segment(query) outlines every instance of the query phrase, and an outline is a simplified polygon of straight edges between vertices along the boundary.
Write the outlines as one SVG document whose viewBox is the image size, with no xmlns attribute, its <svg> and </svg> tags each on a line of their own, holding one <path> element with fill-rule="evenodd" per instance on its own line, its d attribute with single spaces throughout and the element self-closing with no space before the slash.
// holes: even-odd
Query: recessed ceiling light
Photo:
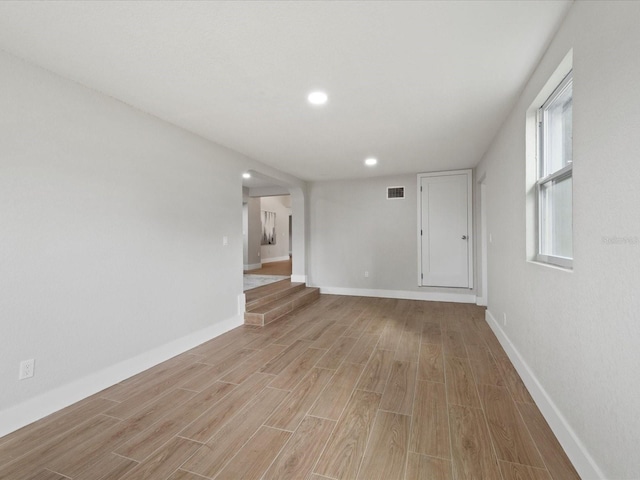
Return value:
<svg viewBox="0 0 640 480">
<path fill-rule="evenodd" d="M 321 91 L 315 91 L 310 93 L 307 98 L 309 102 L 314 105 L 322 105 L 326 103 L 328 99 L 328 97 L 326 93 Z"/>
<path fill-rule="evenodd" d="M 371 158 L 368 158 L 364 161 L 365 165 L 369 166 L 373 166 L 377 164 L 377 159 L 375 158 L 369 157 Z"/>
<path fill-rule="evenodd" d="M 245 179 L 247 179 L 251 178 L 251 174 L 247 172 L 246 172 L 242 174 L 242 177 Z"/>
</svg>

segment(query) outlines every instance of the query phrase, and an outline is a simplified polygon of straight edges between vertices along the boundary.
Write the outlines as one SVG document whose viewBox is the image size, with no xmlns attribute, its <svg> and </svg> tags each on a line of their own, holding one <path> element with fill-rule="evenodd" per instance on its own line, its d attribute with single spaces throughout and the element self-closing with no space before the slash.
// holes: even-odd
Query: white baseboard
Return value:
<svg viewBox="0 0 640 480">
<path fill-rule="evenodd" d="M 19 404 L 0 411 L 0 437 L 8 434 L 87 397 L 186 351 L 243 324 L 243 316 L 236 316 L 220 322 L 176 340 L 143 353 L 37 396 Z"/>
<path fill-rule="evenodd" d="M 476 305 L 481 306 L 486 306 L 488 305 L 486 296 L 485 298 L 484 296 L 481 297 L 477 297 L 476 300 Z"/>
<path fill-rule="evenodd" d="M 604 475 L 579 438 L 570 426 L 563 415 L 544 388 L 519 352 L 510 340 L 498 322 L 487 308 L 485 315 L 486 320 L 510 359 L 542 414 L 565 451 L 581 478 L 588 479 L 604 479 Z"/>
<path fill-rule="evenodd" d="M 243 265 L 243 269 L 244 271 L 248 271 L 252 270 L 259 269 L 263 266 L 262 265 L 261 263 L 257 263 L 255 264 L 247 264 Z"/>
<path fill-rule="evenodd" d="M 413 300 L 438 301 L 460 303 L 476 303 L 476 295 L 469 293 L 431 292 L 404 291 L 394 290 L 369 289 L 331 287 L 320 287 L 320 294 L 328 294 L 352 296 L 377 297 L 384 298 L 406 299 Z"/>
<path fill-rule="evenodd" d="M 262 264 L 269 263 L 277 262 L 282 261 L 288 260 L 290 259 L 289 255 L 285 255 L 287 256 L 276 257 L 266 258 L 262 258 Z"/>
<path fill-rule="evenodd" d="M 307 276 L 305 275 L 292 275 L 291 278 L 291 282 L 296 283 L 306 283 L 307 279 Z"/>
</svg>

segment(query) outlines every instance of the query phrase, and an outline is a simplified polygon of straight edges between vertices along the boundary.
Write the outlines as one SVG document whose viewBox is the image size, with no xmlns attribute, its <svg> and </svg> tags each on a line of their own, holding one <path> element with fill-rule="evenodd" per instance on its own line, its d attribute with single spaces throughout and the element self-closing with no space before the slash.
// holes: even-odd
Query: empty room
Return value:
<svg viewBox="0 0 640 480">
<path fill-rule="evenodd" d="M 640 372 L 640 2 L 571 0 L 431 1 L 0 1 L 0 480 L 510 480 L 639 480 Z"/>
</svg>

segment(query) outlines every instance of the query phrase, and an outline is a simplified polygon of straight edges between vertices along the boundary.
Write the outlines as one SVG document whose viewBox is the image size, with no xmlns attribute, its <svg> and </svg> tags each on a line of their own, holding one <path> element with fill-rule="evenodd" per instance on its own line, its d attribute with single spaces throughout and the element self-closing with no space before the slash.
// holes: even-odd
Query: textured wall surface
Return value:
<svg viewBox="0 0 640 480">
<path fill-rule="evenodd" d="M 247 226 L 246 239 L 245 239 L 247 246 L 247 257 L 245 260 L 245 265 L 257 265 L 261 263 L 261 244 L 260 246 L 261 232 L 260 203 L 260 198 L 256 198 L 248 197 L 246 202 Z"/>
<path fill-rule="evenodd" d="M 640 429 L 638 369 L 640 365 L 640 334 L 638 286 L 640 282 L 640 163 L 637 156 L 640 151 L 640 63 L 637 59 L 640 48 L 640 4 L 636 2 L 576 2 L 489 151 L 477 169 L 477 176 L 486 174 L 488 209 L 488 230 L 494 241 L 489 246 L 489 310 L 497 320 L 507 313 L 508 323 L 502 329 L 519 352 L 572 430 L 608 479 L 634 479 L 640 477 L 640 459 L 637 455 L 637 440 Z M 526 261 L 525 206 L 525 118 L 527 109 L 571 47 L 573 51 L 574 79 L 574 217 L 573 221 L 574 267 L 572 273 Z"/>
<path fill-rule="evenodd" d="M 237 295 L 242 292 L 242 157 L 116 101 L 1 53 L 0 76 L 2 83 L 0 118 L 0 210 L 2 246 L 0 250 L 0 410 L 8 407 L 237 315 Z M 35 377 L 18 382 L 18 362 L 30 358 L 36 359 Z M 222 237 L 228 236 L 229 246 L 223 248 Z"/>
</svg>

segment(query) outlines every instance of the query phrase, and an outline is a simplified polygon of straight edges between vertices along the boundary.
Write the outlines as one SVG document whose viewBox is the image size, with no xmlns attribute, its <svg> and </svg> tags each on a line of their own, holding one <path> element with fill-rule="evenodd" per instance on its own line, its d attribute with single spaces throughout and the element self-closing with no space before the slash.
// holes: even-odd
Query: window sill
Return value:
<svg viewBox="0 0 640 480">
<path fill-rule="evenodd" d="M 573 268 L 564 267 L 553 264 L 540 261 L 536 260 L 527 260 L 527 263 L 544 267 L 569 273 L 573 273 Z"/>
</svg>

